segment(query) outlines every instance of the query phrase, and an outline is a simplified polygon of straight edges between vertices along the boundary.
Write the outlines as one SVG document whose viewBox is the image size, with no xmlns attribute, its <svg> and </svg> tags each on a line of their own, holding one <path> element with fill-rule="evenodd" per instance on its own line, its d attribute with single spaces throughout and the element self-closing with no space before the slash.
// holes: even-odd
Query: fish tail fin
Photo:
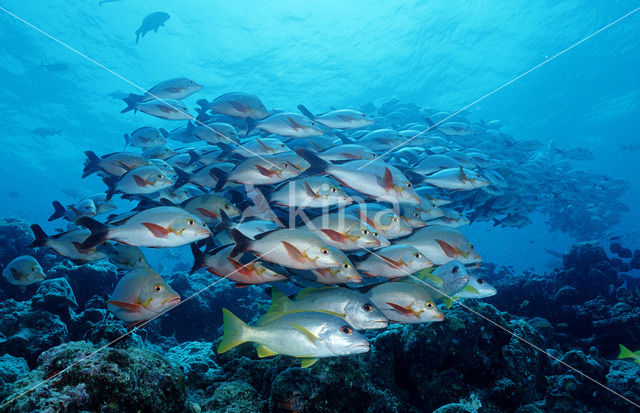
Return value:
<svg viewBox="0 0 640 413">
<path fill-rule="evenodd" d="M 28 246 L 29 248 L 33 248 L 43 246 L 49 238 L 41 227 L 37 224 L 32 224 L 30 227 L 33 233 L 35 238 L 33 242 L 31 242 Z"/>
<path fill-rule="evenodd" d="M 493 223 L 494 221 L 493 226 L 495 227 L 499 225 L 500 224 L 500 220 L 496 219 L 498 218 L 493 218 Z"/>
<path fill-rule="evenodd" d="M 230 218 L 226 212 L 224 210 L 220 209 L 220 216 L 221 222 L 216 225 L 213 229 L 214 234 L 215 233 L 219 233 L 223 231 L 227 231 L 230 230 L 233 224 Z"/>
<path fill-rule="evenodd" d="M 125 144 L 124 148 L 125 150 L 128 145 L 129 145 L 130 141 L 130 135 L 128 134 L 124 134 Z"/>
<path fill-rule="evenodd" d="M 139 29 L 135 31 L 136 37 L 136 44 L 138 44 L 140 38 L 141 32 L 141 30 Z"/>
<path fill-rule="evenodd" d="M 620 353 L 619 354 L 617 357 L 617 359 L 623 359 L 630 358 L 634 358 L 635 354 L 630 350 L 623 345 L 621 344 L 619 344 Z"/>
<path fill-rule="evenodd" d="M 295 151 L 298 155 L 310 163 L 311 166 L 305 171 L 305 175 L 310 175 L 321 174 L 325 173 L 329 163 L 319 157 L 314 153 L 308 149 L 300 148 Z"/>
<path fill-rule="evenodd" d="M 218 180 L 214 189 L 214 192 L 218 192 L 222 190 L 226 183 L 227 182 L 228 174 L 224 171 L 218 168 L 213 168 L 210 170 L 210 174 Z"/>
<path fill-rule="evenodd" d="M 188 152 L 189 156 L 189 160 L 187 164 L 189 166 L 196 162 L 200 159 L 200 155 L 194 150 L 189 150 Z"/>
<path fill-rule="evenodd" d="M 53 201 L 52 204 L 54 208 L 54 212 L 48 219 L 48 221 L 51 221 L 64 217 L 66 213 L 66 210 L 62 204 L 58 201 Z"/>
<path fill-rule="evenodd" d="M 189 273 L 191 275 L 201 268 L 205 265 L 205 255 L 198 247 L 195 243 L 191 243 L 190 245 L 191 249 L 194 259 L 194 263 Z"/>
<path fill-rule="evenodd" d="M 201 113 L 204 114 L 206 111 L 209 104 L 209 102 L 205 99 L 200 99 L 195 102 L 200 106 Z M 199 110 L 198 112 L 200 112 Z"/>
<path fill-rule="evenodd" d="M 99 170 L 98 166 L 101 159 L 92 151 L 86 151 L 83 153 L 87 156 L 87 160 L 84 167 L 83 172 L 82 178 L 84 178 L 95 172 Z"/>
<path fill-rule="evenodd" d="M 257 124 L 257 121 L 254 119 L 250 117 L 245 117 L 244 119 L 247 126 L 247 130 L 245 134 L 245 137 L 249 136 L 250 132 L 254 130 Z"/>
<path fill-rule="evenodd" d="M 230 236 L 235 243 L 235 245 L 231 251 L 229 255 L 232 257 L 234 257 L 240 253 L 248 250 L 251 246 L 252 239 L 248 237 L 243 234 L 238 230 L 234 228 L 230 233 Z"/>
<path fill-rule="evenodd" d="M 144 99 L 144 95 L 132 94 L 133 93 L 129 94 L 127 98 L 129 98 L 131 101 L 140 102 Z"/>
<path fill-rule="evenodd" d="M 189 182 L 190 177 L 189 173 L 188 173 L 182 169 L 174 165 L 174 169 L 177 174 L 177 178 L 174 184 L 173 188 L 176 189 L 181 187 L 187 183 L 188 182 Z"/>
<path fill-rule="evenodd" d="M 234 147 L 234 146 L 223 142 L 219 142 L 215 144 L 221 149 L 221 153 L 219 154 L 217 159 L 221 159 L 225 158 L 233 151 Z"/>
<path fill-rule="evenodd" d="M 127 105 L 127 107 L 122 110 L 121 109 L 121 113 L 125 113 L 129 111 L 134 110 L 134 113 L 137 112 L 138 101 L 134 98 L 130 97 L 132 96 L 130 93 L 130 95 L 124 98 L 123 100 Z"/>
<path fill-rule="evenodd" d="M 334 132 L 335 135 L 345 144 L 352 144 L 355 142 L 343 133 L 339 132 Z"/>
<path fill-rule="evenodd" d="M 435 124 L 430 118 L 426 117 L 424 117 L 425 122 L 426 121 L 430 128 L 434 127 L 435 125 Z"/>
<path fill-rule="evenodd" d="M 79 245 L 79 248 L 84 250 L 92 248 L 100 244 L 108 239 L 109 233 L 109 226 L 94 219 L 86 216 L 76 218 L 75 224 L 84 227 L 91 231 L 90 235 Z"/>
<path fill-rule="evenodd" d="M 103 181 L 107 186 L 106 196 L 106 200 L 110 200 L 112 198 L 116 191 L 117 178 L 111 176 L 103 178 Z"/>
<path fill-rule="evenodd" d="M 271 305 L 266 313 L 258 319 L 256 325 L 262 325 L 279 317 L 285 313 L 287 306 L 291 301 L 281 290 L 276 287 L 270 287 L 271 293 Z"/>
<path fill-rule="evenodd" d="M 313 120 L 316 117 L 303 105 L 301 104 L 297 106 L 297 107 L 303 115 Z"/>
<path fill-rule="evenodd" d="M 217 348 L 217 353 L 220 354 L 224 353 L 237 346 L 247 341 L 246 334 L 250 328 L 246 323 L 236 316 L 230 311 L 225 308 L 222 309 L 223 315 L 224 329 L 224 333 L 221 341 Z"/>
<path fill-rule="evenodd" d="M 166 138 L 169 136 L 169 132 L 166 130 L 162 128 L 160 128 L 158 129 L 165 139 Z"/>
<path fill-rule="evenodd" d="M 411 182 L 414 184 L 424 182 L 425 178 L 425 176 L 419 173 L 413 171 L 409 169 L 403 171 L 405 175 L 409 180 Z"/>
</svg>

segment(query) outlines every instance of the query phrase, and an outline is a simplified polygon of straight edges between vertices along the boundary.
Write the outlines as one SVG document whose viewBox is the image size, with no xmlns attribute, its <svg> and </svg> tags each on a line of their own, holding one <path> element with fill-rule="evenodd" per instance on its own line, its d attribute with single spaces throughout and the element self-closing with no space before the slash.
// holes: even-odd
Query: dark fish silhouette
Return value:
<svg viewBox="0 0 640 413">
<path fill-rule="evenodd" d="M 69 69 L 69 66 L 65 63 L 57 63 L 47 64 L 41 63 L 40 67 L 44 67 L 46 69 L 50 72 L 54 73 L 55 72 L 61 72 L 65 71 Z"/>
<path fill-rule="evenodd" d="M 152 31 L 157 32 L 158 28 L 165 25 L 164 24 L 170 17 L 169 13 L 161 12 L 155 12 L 146 16 L 143 20 L 140 27 L 136 31 L 136 45 L 139 41 L 140 37 L 144 37 L 147 32 Z"/>
<path fill-rule="evenodd" d="M 64 129 L 57 129 L 45 127 L 40 127 L 32 130 L 31 132 L 36 135 L 40 136 L 44 138 L 48 136 L 59 135 L 60 135 L 63 130 Z"/>
</svg>

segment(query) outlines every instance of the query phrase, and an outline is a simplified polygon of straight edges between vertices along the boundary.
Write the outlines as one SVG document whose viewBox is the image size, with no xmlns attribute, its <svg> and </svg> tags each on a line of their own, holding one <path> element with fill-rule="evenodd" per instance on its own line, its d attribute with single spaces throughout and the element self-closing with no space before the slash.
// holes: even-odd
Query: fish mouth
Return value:
<svg viewBox="0 0 640 413">
<path fill-rule="evenodd" d="M 168 299 L 163 302 L 163 305 L 175 306 L 175 305 L 179 304 L 181 300 L 180 296 L 176 296 Z"/>
<path fill-rule="evenodd" d="M 376 320 L 372 322 L 372 329 L 378 329 L 385 328 L 389 325 L 389 321 L 386 319 L 382 320 Z"/>
<path fill-rule="evenodd" d="M 436 321 L 436 322 L 440 321 L 444 321 L 446 317 L 445 316 L 444 314 L 438 314 L 440 315 L 436 315 L 432 317 L 431 316 L 432 321 Z"/>
</svg>

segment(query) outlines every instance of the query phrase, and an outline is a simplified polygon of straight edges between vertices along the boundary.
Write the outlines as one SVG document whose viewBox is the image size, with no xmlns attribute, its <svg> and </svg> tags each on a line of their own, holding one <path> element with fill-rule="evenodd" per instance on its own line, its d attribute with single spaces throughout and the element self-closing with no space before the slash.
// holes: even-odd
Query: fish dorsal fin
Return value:
<svg viewBox="0 0 640 413">
<path fill-rule="evenodd" d="M 453 303 L 453 302 L 457 300 L 456 298 L 445 297 L 443 300 L 445 305 L 447 309 L 449 309 Z"/>
<path fill-rule="evenodd" d="M 379 257 L 392 267 L 398 268 L 402 268 L 403 261 L 401 260 L 403 259 L 398 260 L 394 260 L 388 257 L 382 256 L 384 255 L 379 255 Z"/>
<path fill-rule="evenodd" d="M 266 231 L 262 233 L 258 234 L 253 237 L 255 239 L 253 240 L 258 240 L 273 232 L 280 230 L 280 228 L 276 228 L 276 229 Z"/>
<path fill-rule="evenodd" d="M 471 285 L 466 285 L 462 290 L 462 291 L 475 294 L 479 294 L 479 292 L 476 288 Z"/>
<path fill-rule="evenodd" d="M 256 349 L 257 353 L 260 358 L 269 357 L 273 356 L 278 355 L 278 353 L 270 349 L 264 345 L 262 344 L 258 344 Z"/>
<path fill-rule="evenodd" d="M 319 198 L 319 194 L 314 191 L 313 190 L 305 180 L 304 184 L 306 193 L 311 197 L 315 199 Z"/>
<path fill-rule="evenodd" d="M 320 229 L 321 233 L 322 232 L 333 241 L 341 243 L 346 241 L 345 240 L 347 239 L 346 235 L 339 232 L 335 230 L 326 228 Z"/>
<path fill-rule="evenodd" d="M 311 366 L 317 362 L 318 360 L 318 358 L 302 358 L 301 361 L 301 368 L 307 368 Z"/>
<path fill-rule="evenodd" d="M 382 186 L 386 189 L 384 190 L 388 191 L 393 188 L 393 177 L 391 172 L 388 167 L 385 167 L 385 171 L 384 175 L 382 179 Z"/>
<path fill-rule="evenodd" d="M 298 324 L 294 323 L 289 323 L 290 326 L 302 333 L 305 337 L 307 339 L 313 344 L 316 344 L 316 342 L 321 340 L 320 338 L 316 336 L 307 329 L 304 327 Z"/>
<path fill-rule="evenodd" d="M 316 293 L 330 290 L 338 288 L 339 287 L 331 286 L 325 286 L 323 287 L 309 287 L 305 288 L 298 293 L 295 298 L 296 301 L 301 300 L 312 294 Z"/>
<path fill-rule="evenodd" d="M 282 315 L 286 314 L 288 305 L 291 301 L 281 290 L 276 287 L 271 287 L 271 305 L 266 313 L 257 320 L 256 325 L 262 325 L 282 316 Z"/>
</svg>

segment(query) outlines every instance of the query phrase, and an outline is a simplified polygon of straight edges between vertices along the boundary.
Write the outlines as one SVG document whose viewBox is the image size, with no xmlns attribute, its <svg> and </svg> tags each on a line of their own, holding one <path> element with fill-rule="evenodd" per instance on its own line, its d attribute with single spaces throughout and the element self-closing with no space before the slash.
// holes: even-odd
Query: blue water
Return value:
<svg viewBox="0 0 640 413">
<path fill-rule="evenodd" d="M 103 154 L 123 149 L 123 135 L 142 124 L 168 128 L 175 124 L 140 114 L 121 115 L 122 102 L 107 95 L 113 92 L 137 92 L 126 80 L 147 88 L 164 79 L 183 75 L 204 84 L 204 90 L 185 101 L 192 108 L 199 97 L 212 98 L 228 91 L 243 91 L 258 94 L 269 108 L 293 109 L 301 102 L 319 113 L 332 107 L 359 106 L 367 102 L 381 103 L 392 97 L 451 112 L 464 107 L 632 10 L 638 2 L 541 1 L 515 4 L 493 1 L 423 1 L 407 2 L 371 1 L 279 1 L 215 2 L 200 0 L 185 2 L 162 1 L 146 2 L 126 0 L 98 5 L 98 1 L 46 2 L 7 0 L 1 6 L 87 56 L 83 57 L 5 13 L 0 11 L 0 77 L 1 87 L 0 161 L 3 183 L 0 193 L 0 216 L 20 216 L 34 222 L 43 222 L 51 212 L 51 200 L 73 201 L 60 190 L 103 191 L 103 184 L 94 176 L 83 180 L 79 177 L 86 148 Z M 621 200 L 631 208 L 618 226 L 612 224 L 611 233 L 638 231 L 638 152 L 623 152 L 618 145 L 638 142 L 640 45 L 637 39 L 640 15 L 632 15 L 469 108 L 473 119 L 502 120 L 505 132 L 519 139 L 554 140 L 559 147 L 578 145 L 591 149 L 597 159 L 576 164 L 578 168 L 629 180 L 631 187 Z M 534 224 L 521 229 L 496 229 L 479 223 L 466 230 L 486 261 L 526 268 L 546 269 L 555 259 L 543 251 L 545 247 L 563 252 L 575 240 L 567 234 L 549 231 L 542 217 L 534 217 Z M 135 43 L 135 32 L 145 14 L 162 10 L 172 15 L 164 27 Z M 64 128 L 62 135 L 43 138 L 30 134 L 34 127 Z M 49 73 L 40 64 L 66 63 L 69 70 Z M 87 57 L 115 72 L 117 76 L 89 61 Z"/>
</svg>

